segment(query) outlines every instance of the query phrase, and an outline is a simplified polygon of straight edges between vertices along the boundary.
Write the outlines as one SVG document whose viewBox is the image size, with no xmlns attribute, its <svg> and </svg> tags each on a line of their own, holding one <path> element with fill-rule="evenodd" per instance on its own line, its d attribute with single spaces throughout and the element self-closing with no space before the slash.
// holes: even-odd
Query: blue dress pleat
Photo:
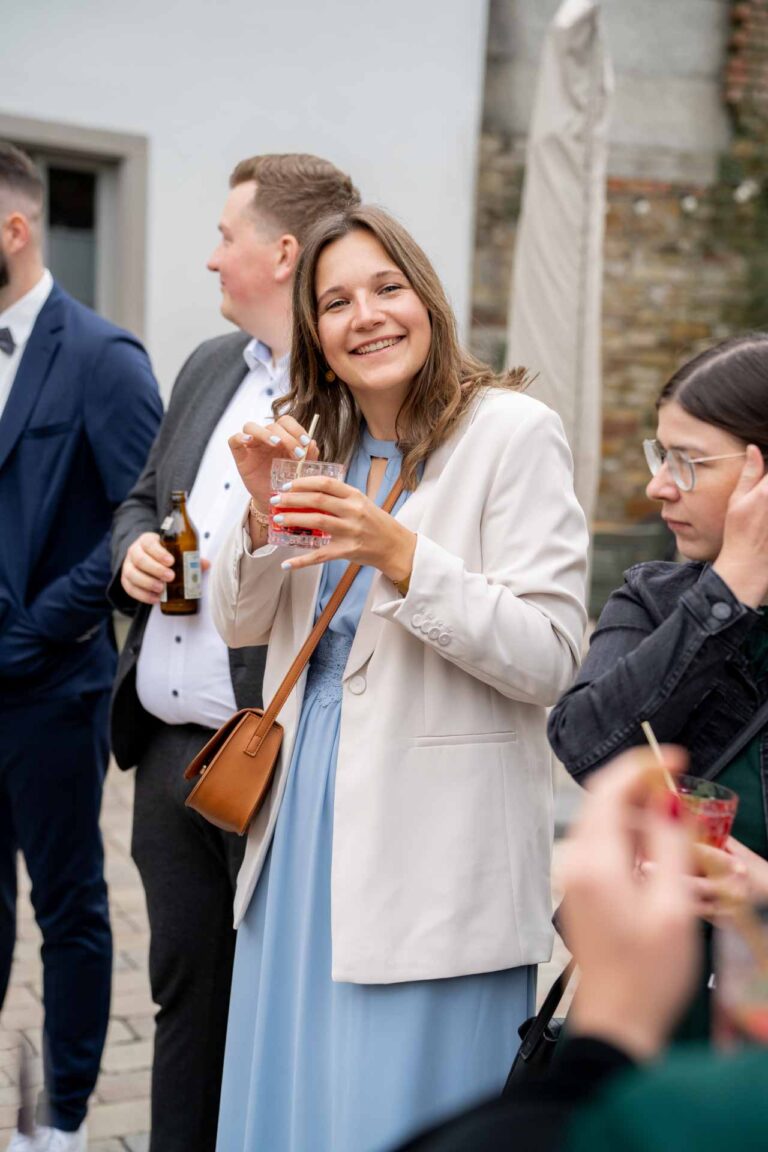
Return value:
<svg viewBox="0 0 768 1152">
<path fill-rule="evenodd" d="M 535 968 L 525 968 L 440 980 L 382 985 L 335 984 L 331 979 L 330 887 L 334 789 L 344 668 L 374 571 L 363 568 L 312 658 L 286 788 L 270 851 L 237 937 L 216 1152 L 384 1152 L 419 1129 L 500 1090 L 518 1044 L 517 1027 L 533 1011 Z M 388 463 L 377 503 L 382 504 L 400 471 L 400 455 L 394 443 L 376 440 L 364 429 L 346 480 L 365 492 L 372 456 L 387 458 Z M 345 560 L 325 564 L 316 611 L 321 612 L 346 566 Z"/>
</svg>

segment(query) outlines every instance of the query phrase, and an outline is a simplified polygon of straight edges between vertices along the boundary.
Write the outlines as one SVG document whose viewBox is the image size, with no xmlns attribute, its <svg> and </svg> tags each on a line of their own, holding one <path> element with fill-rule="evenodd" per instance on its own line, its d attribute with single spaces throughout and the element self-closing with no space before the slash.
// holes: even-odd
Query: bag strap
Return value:
<svg viewBox="0 0 768 1152">
<path fill-rule="evenodd" d="M 519 1054 L 522 1059 L 527 1060 L 536 1048 L 541 1038 L 549 1025 L 556 1010 L 569 984 L 577 962 L 572 958 L 559 976 L 554 982 L 521 1045 Z"/>
<path fill-rule="evenodd" d="M 260 741 L 264 734 L 272 725 L 302 673 L 306 665 L 360 570 L 362 566 L 357 563 L 350 563 L 338 583 L 326 606 L 290 667 L 269 705 L 264 711 L 251 743 Z M 403 479 L 399 476 L 382 506 L 383 511 L 390 513 L 403 490 Z"/>
<path fill-rule="evenodd" d="M 699 773 L 703 779 L 714 779 L 747 744 L 755 737 L 768 722 L 768 699 L 761 706 L 749 722 L 737 735 L 731 743 L 710 767 Z"/>
</svg>

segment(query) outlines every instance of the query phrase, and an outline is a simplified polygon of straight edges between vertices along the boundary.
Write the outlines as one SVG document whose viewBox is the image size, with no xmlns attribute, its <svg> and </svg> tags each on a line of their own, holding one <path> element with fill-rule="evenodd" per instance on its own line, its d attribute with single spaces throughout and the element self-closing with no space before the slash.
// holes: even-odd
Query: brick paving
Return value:
<svg viewBox="0 0 768 1152">
<path fill-rule="evenodd" d="M 104 798 L 102 825 L 104 832 L 115 958 L 110 1026 L 100 1076 L 88 1117 L 89 1152 L 148 1152 L 150 1074 L 154 1007 L 150 996 L 147 972 L 148 929 L 143 892 L 136 870 L 130 858 L 130 819 L 134 776 L 110 768 Z M 42 1012 L 41 995 L 40 939 L 28 899 L 29 883 L 22 867 L 20 874 L 20 894 L 16 948 L 11 983 L 0 1022 L 0 1150 L 4 1150 L 16 1121 L 19 1041 L 24 1039 L 35 1053 L 32 1081 L 40 1084 L 42 1073 L 40 1060 Z"/>
<path fill-rule="evenodd" d="M 113 767 L 109 772 L 105 789 L 102 824 L 104 834 L 115 954 L 111 1018 L 100 1078 L 88 1113 L 89 1152 L 148 1152 L 150 1078 L 154 1005 L 150 996 L 147 972 L 148 930 L 143 892 L 137 872 L 130 858 L 130 818 L 133 790 L 133 773 L 122 773 Z M 16 1121 L 18 1102 L 18 1048 L 22 1041 L 33 1051 L 32 1082 L 37 1085 L 43 1080 L 40 1060 L 42 1012 L 41 997 L 40 940 L 28 900 L 29 883 L 22 867 L 20 871 L 20 891 L 17 940 L 11 982 L 0 1022 L 0 1150 L 4 1150 Z M 558 939 L 552 961 L 541 968 L 539 978 L 540 1000 L 562 967 L 567 953 Z M 561 790 L 559 810 L 571 811 L 572 802 L 567 790 Z"/>
</svg>

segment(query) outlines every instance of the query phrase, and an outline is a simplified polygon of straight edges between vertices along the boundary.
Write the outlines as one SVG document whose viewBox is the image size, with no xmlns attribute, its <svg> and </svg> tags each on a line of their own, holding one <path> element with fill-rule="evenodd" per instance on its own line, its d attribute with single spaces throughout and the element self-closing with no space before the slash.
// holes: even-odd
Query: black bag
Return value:
<svg viewBox="0 0 768 1152">
<path fill-rule="evenodd" d="M 553 984 L 538 1014 L 524 1021 L 518 1030 L 522 1042 L 511 1067 L 502 1095 L 508 1094 L 513 1087 L 528 1079 L 545 1075 L 552 1062 L 558 1041 L 562 1033 L 565 1022 L 563 1018 L 552 1018 L 567 988 L 575 968 L 575 960 L 571 959 L 566 967 Z"/>
</svg>

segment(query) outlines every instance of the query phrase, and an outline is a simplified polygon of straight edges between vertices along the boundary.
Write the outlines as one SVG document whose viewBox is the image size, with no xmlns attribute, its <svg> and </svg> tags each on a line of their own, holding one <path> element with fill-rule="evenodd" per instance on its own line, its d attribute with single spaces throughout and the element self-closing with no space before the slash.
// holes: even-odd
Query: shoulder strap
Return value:
<svg viewBox="0 0 768 1152">
<path fill-rule="evenodd" d="M 568 986 L 576 965 L 573 957 L 553 984 L 520 1047 L 520 1057 L 525 1061 L 536 1048 L 542 1036 L 548 1027 L 557 1008 Z"/>
<path fill-rule="evenodd" d="M 268 707 L 264 711 L 262 719 L 255 735 L 259 736 L 271 726 L 301 675 L 306 665 L 360 570 L 362 565 L 355 563 L 350 563 L 341 578 L 329 601 L 290 667 Z M 382 507 L 383 511 L 390 513 L 403 490 L 402 478 L 398 477 Z"/>
<path fill-rule="evenodd" d="M 700 773 L 703 779 L 714 779 L 754 737 L 758 735 L 762 729 L 768 722 L 768 699 L 761 706 L 749 722 L 737 735 L 731 743 L 712 765 Z"/>
</svg>

